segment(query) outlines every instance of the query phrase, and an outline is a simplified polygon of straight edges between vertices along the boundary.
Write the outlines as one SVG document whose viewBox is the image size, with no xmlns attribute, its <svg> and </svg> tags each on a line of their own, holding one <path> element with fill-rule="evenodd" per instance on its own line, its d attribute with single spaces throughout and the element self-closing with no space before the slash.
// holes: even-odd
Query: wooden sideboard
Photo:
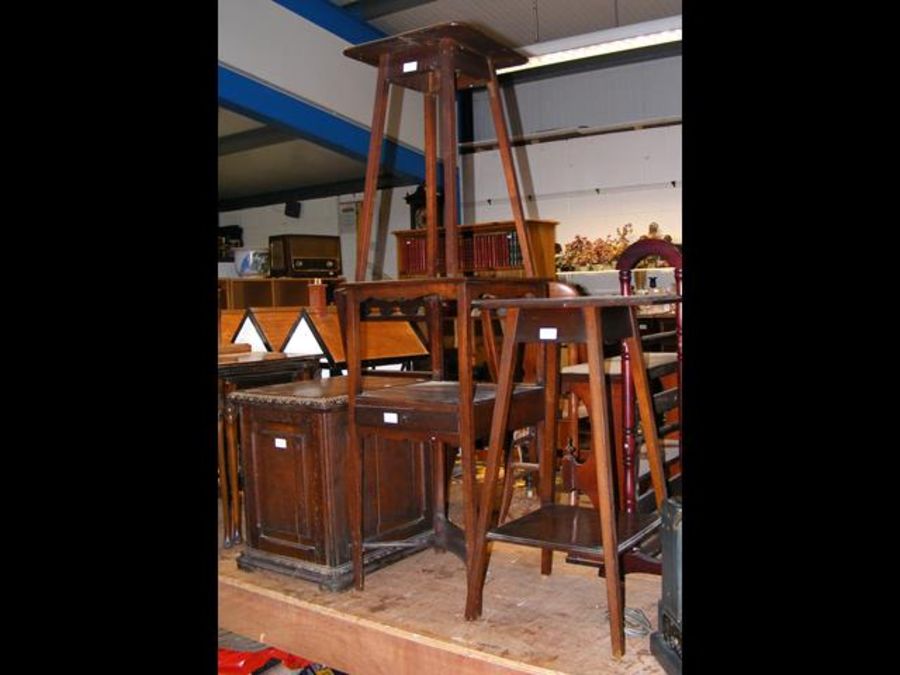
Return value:
<svg viewBox="0 0 900 675">
<path fill-rule="evenodd" d="M 283 277 L 244 277 L 240 278 L 218 278 L 220 309 L 246 309 L 250 307 L 287 306 L 305 306 L 310 304 L 308 288 L 314 279 Z M 344 279 L 325 279 L 322 283 L 329 284 L 329 296 L 333 295 L 333 286 Z"/>
</svg>

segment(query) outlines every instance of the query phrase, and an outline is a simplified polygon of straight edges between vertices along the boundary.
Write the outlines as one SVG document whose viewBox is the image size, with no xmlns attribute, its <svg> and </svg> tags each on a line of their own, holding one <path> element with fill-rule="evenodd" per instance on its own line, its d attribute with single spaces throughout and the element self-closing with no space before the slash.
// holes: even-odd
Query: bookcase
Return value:
<svg viewBox="0 0 900 675">
<path fill-rule="evenodd" d="M 459 225 L 459 245 L 460 267 L 465 276 L 500 276 L 523 277 L 524 273 L 521 250 L 515 230 L 514 220 Z M 399 278 L 425 277 L 427 268 L 426 249 L 426 229 L 395 231 Z M 535 256 L 536 276 L 553 278 L 555 274 L 555 229 L 558 221 L 529 219 L 525 223 L 526 232 Z M 439 228 L 438 258 L 437 267 L 440 274 L 445 274 L 444 255 L 444 230 Z"/>
</svg>

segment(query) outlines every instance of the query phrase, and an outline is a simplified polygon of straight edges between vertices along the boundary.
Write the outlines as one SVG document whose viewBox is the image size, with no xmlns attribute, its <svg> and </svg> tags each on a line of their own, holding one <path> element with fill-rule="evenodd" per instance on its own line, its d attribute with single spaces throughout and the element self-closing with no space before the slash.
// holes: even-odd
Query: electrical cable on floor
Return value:
<svg viewBox="0 0 900 675">
<path fill-rule="evenodd" d="M 640 608 L 630 608 L 626 607 L 624 610 L 624 631 L 626 636 L 633 637 L 644 637 L 649 635 L 653 629 L 651 624 L 645 613 Z M 606 614 L 606 620 L 609 620 L 609 611 Z"/>
</svg>

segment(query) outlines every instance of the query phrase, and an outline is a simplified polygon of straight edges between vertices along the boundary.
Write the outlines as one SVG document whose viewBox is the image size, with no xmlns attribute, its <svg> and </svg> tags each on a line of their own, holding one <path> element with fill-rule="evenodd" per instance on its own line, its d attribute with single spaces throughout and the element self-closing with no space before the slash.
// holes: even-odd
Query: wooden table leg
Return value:
<svg viewBox="0 0 900 675">
<path fill-rule="evenodd" d="M 228 395 L 237 388 L 233 383 L 225 382 L 225 407 L 227 454 L 230 484 L 231 510 L 230 519 L 227 526 L 232 534 L 232 543 L 237 544 L 241 542 L 241 520 L 238 464 L 237 413 L 233 404 L 228 401 Z"/>
<path fill-rule="evenodd" d="M 387 78 L 390 62 L 389 54 L 382 54 L 379 59 L 379 63 L 375 97 L 364 187 L 364 198 L 360 218 L 360 224 L 357 235 L 357 256 L 355 272 L 355 281 L 365 281 L 366 265 L 371 242 L 371 233 L 382 146 L 390 83 Z"/>
<path fill-rule="evenodd" d="M 558 405 L 559 384 L 558 380 L 559 366 L 559 357 L 558 346 L 555 342 L 541 343 L 540 362 L 546 365 L 539 372 L 545 388 L 545 402 L 544 419 L 538 424 L 537 439 L 539 454 L 539 488 L 542 506 L 556 503 L 555 479 L 556 475 L 556 420 Z M 553 548 L 542 548 L 541 571 L 542 575 L 550 575 L 552 571 Z"/>
<path fill-rule="evenodd" d="M 532 249 L 532 243 L 528 237 L 528 232 L 525 228 L 525 221 L 512 153 L 504 115 L 502 97 L 499 83 L 495 72 L 491 68 L 491 76 L 487 84 L 488 97 L 498 144 L 498 152 L 503 169 L 519 244 L 526 276 L 531 277 L 540 276 L 536 270 Z"/>
<path fill-rule="evenodd" d="M 433 521 L 434 537 L 433 547 L 436 552 L 446 552 L 446 547 L 448 510 L 447 491 L 447 451 L 446 444 L 433 438 L 429 443 L 432 454 Z"/>
<path fill-rule="evenodd" d="M 452 40 L 442 39 L 440 45 L 439 61 L 438 94 L 439 101 L 441 157 L 443 162 L 444 178 L 443 184 L 444 194 L 444 208 L 443 225 L 445 232 L 445 276 L 450 277 L 461 276 L 459 267 L 457 171 L 458 152 L 457 148 L 456 87 L 454 55 L 455 46 Z M 426 185 L 426 190 L 431 189 L 431 185 Z"/>
<path fill-rule="evenodd" d="M 223 525 L 224 537 L 223 544 L 224 548 L 230 548 L 232 545 L 231 537 L 229 499 L 228 480 L 228 472 L 226 467 L 226 463 L 224 443 L 224 423 L 223 412 L 220 406 L 218 413 L 218 440 L 217 455 L 219 479 L 220 495 L 223 513 Z"/>
<path fill-rule="evenodd" d="M 607 600 L 610 618 L 610 630 L 613 656 L 619 658 L 625 653 L 624 622 L 624 586 L 619 568 L 618 543 L 614 498 L 612 487 L 613 480 L 611 443 L 609 434 L 606 384 L 604 374 L 602 346 L 602 328 L 601 309 L 596 307 L 583 309 L 588 349 L 591 433 L 597 475 L 598 495 L 604 563 L 606 574 Z"/>
<path fill-rule="evenodd" d="M 426 213 L 426 272 L 429 278 L 437 277 L 439 271 L 437 267 L 439 239 L 438 226 L 439 221 L 437 193 L 437 102 L 436 98 L 438 88 L 437 73 L 433 71 L 428 73 L 428 87 L 423 96 L 424 101 L 425 157 Z"/>
<path fill-rule="evenodd" d="M 515 342 L 520 310 L 514 308 L 509 310 L 505 319 L 505 332 L 498 373 L 498 379 L 492 416 L 485 474 L 480 496 L 470 495 L 478 499 L 477 520 L 475 527 L 474 548 L 471 552 L 471 565 L 467 565 L 467 592 L 465 614 L 467 621 L 476 619 L 482 614 L 484 581 L 489 559 L 489 554 L 486 537 L 488 529 L 494 524 L 494 498 L 501 460 L 503 442 L 505 438 L 513 388 L 513 371 L 515 363 Z"/>
<path fill-rule="evenodd" d="M 351 478 L 349 482 L 347 498 L 348 516 L 350 520 L 351 552 L 354 580 L 354 585 L 357 590 L 364 590 L 363 511 L 363 464 L 362 437 L 357 428 L 355 420 L 350 423 L 348 430 L 348 467 Z"/>
<path fill-rule="evenodd" d="M 648 375 L 644 363 L 642 348 L 636 322 L 632 319 L 634 335 L 626 340 L 633 355 L 632 371 L 636 397 L 642 421 L 642 428 L 645 444 L 647 448 L 647 456 L 657 509 L 661 514 L 664 502 L 667 498 L 667 487 L 664 471 L 664 457 L 662 448 L 657 434 L 655 412 L 651 395 Z"/>
</svg>

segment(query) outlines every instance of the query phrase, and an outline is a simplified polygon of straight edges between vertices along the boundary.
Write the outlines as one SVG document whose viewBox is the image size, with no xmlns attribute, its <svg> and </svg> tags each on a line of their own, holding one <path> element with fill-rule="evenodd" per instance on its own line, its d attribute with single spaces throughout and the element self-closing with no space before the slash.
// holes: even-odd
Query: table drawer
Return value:
<svg viewBox="0 0 900 675">
<path fill-rule="evenodd" d="M 392 428 L 414 431 L 445 433 L 457 433 L 456 415 L 452 414 L 398 407 L 394 407 L 377 404 L 369 405 L 357 405 L 356 413 L 357 424 L 362 426 Z"/>
</svg>

